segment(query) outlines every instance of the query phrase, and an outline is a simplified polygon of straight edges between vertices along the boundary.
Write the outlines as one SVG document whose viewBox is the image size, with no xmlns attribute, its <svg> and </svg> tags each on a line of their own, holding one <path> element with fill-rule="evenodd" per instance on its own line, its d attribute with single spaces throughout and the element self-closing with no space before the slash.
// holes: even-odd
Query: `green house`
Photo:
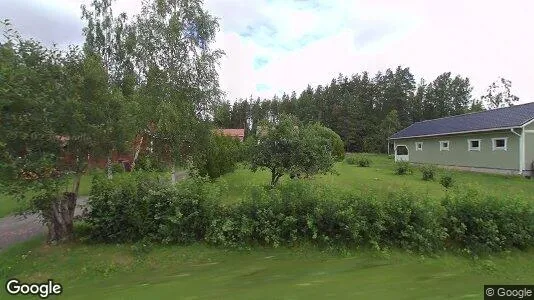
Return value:
<svg viewBox="0 0 534 300">
<path fill-rule="evenodd" d="M 390 139 L 394 146 L 395 152 L 395 161 L 406 161 L 422 164 L 432 164 L 466 170 L 484 172 L 508 174 L 519 174 L 527 176 L 532 176 L 534 172 L 534 102 L 515 106 L 418 122 L 394 134 Z"/>
</svg>

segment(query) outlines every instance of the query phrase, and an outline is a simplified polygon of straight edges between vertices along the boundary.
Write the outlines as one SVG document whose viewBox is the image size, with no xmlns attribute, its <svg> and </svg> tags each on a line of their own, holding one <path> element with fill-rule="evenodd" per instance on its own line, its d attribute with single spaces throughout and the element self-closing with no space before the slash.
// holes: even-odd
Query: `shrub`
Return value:
<svg viewBox="0 0 534 300">
<path fill-rule="evenodd" d="M 433 165 L 423 165 L 421 168 L 422 175 L 422 179 L 426 181 L 429 181 L 434 180 L 436 171 L 436 167 Z"/>
<path fill-rule="evenodd" d="M 317 123 L 310 126 L 310 130 L 312 130 L 316 136 L 318 136 L 328 141 L 328 145 L 331 150 L 331 155 L 338 161 L 342 161 L 345 157 L 345 145 L 343 141 L 339 135 L 335 132 L 329 128 L 323 126 Z"/>
<path fill-rule="evenodd" d="M 210 208 L 210 193 L 204 189 L 204 185 L 192 179 L 182 181 L 175 186 L 153 174 L 137 172 L 109 180 L 99 177 L 94 178 L 89 202 L 91 209 L 87 221 L 93 228 L 91 237 L 95 240 L 109 242 L 132 242 L 144 239 L 162 243 L 186 243 L 195 241 L 202 238 L 210 218 L 209 214 L 214 210 Z"/>
<path fill-rule="evenodd" d="M 391 194 L 388 200 L 384 202 L 383 208 L 384 218 L 384 244 L 410 250 L 422 252 L 432 252 L 444 248 L 444 242 L 447 235 L 445 228 L 442 227 L 441 220 L 444 215 L 444 210 L 437 201 L 426 199 L 408 191 L 401 191 L 396 193 Z"/>
<path fill-rule="evenodd" d="M 111 165 L 112 173 L 115 174 L 119 174 L 124 172 L 125 171 L 124 167 L 122 163 L 112 163 Z"/>
<path fill-rule="evenodd" d="M 370 159 L 366 157 L 360 156 L 348 156 L 345 160 L 346 163 L 350 165 L 356 165 L 360 167 L 369 167 L 371 163 Z"/>
<path fill-rule="evenodd" d="M 442 223 L 449 233 L 449 241 L 452 246 L 474 253 L 497 251 L 514 248 L 524 249 L 534 244 L 534 206 L 527 201 L 514 197 L 486 195 L 472 188 L 459 190 L 449 193 L 442 203 L 447 212 Z"/>
<path fill-rule="evenodd" d="M 350 165 L 357 165 L 358 161 L 358 157 L 353 155 L 352 155 L 345 157 L 345 163 L 349 164 Z"/>
<path fill-rule="evenodd" d="M 440 184 L 444 187 L 448 189 L 454 185 L 454 180 L 452 176 L 448 174 L 444 174 L 440 179 Z"/>
<path fill-rule="evenodd" d="M 371 163 L 371 162 L 368 158 L 364 157 L 361 157 L 359 158 L 357 163 L 359 167 L 369 167 Z"/>
<path fill-rule="evenodd" d="M 216 133 L 211 133 L 209 140 L 208 145 L 203 154 L 198 156 L 194 161 L 194 165 L 197 169 L 199 174 L 202 176 L 208 176 L 212 179 L 217 178 L 227 173 L 234 171 L 238 163 L 243 160 L 243 154 L 244 150 L 241 142 L 233 137 L 226 136 Z"/>
<path fill-rule="evenodd" d="M 395 162 L 395 174 L 399 175 L 403 175 L 412 174 L 413 172 L 412 167 L 410 163 L 405 161 Z"/>
<path fill-rule="evenodd" d="M 487 195 L 472 189 L 452 191 L 440 202 L 403 190 L 389 194 L 388 197 L 380 198 L 370 195 L 339 191 L 304 180 L 293 180 L 285 182 L 276 187 L 255 187 L 241 202 L 229 204 L 216 202 L 220 195 L 219 185 L 193 178 L 181 182 L 174 186 L 152 174 L 143 173 L 135 175 L 124 174 L 111 180 L 95 177 L 89 202 L 93 209 L 86 221 L 91 230 L 85 229 L 93 240 L 109 242 L 174 243 L 184 244 L 199 241 L 226 247 L 246 248 L 258 245 L 275 247 L 308 244 L 330 247 L 371 247 L 378 249 L 393 247 L 419 252 L 434 252 L 445 248 L 458 249 L 472 253 L 499 251 L 515 248 L 525 249 L 534 245 L 534 204 L 520 199 Z"/>
</svg>

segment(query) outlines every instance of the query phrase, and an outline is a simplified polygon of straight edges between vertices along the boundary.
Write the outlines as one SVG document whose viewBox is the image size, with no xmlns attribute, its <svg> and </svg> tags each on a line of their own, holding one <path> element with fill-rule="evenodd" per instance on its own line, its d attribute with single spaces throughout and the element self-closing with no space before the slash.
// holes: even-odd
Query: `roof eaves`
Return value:
<svg viewBox="0 0 534 300">
<path fill-rule="evenodd" d="M 415 138 L 426 137 L 441 136 L 448 135 L 463 134 L 477 132 L 486 132 L 502 130 L 507 130 L 520 127 L 526 126 L 528 123 L 521 126 L 504 127 L 500 128 L 492 128 L 476 130 L 463 131 L 453 132 L 448 132 L 436 134 L 420 135 L 397 137 L 393 137 L 393 136 L 388 139 L 392 140 L 404 139 Z M 534 120 L 530 121 L 530 122 L 534 121 Z"/>
<path fill-rule="evenodd" d="M 534 123 L 534 118 L 521 125 L 521 127 L 525 127 L 533 123 Z"/>
</svg>

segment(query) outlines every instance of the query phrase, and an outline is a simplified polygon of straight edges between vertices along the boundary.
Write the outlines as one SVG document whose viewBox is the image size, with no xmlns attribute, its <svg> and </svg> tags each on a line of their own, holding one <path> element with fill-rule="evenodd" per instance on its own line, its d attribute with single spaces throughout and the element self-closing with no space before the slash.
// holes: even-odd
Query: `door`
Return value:
<svg viewBox="0 0 534 300">
<path fill-rule="evenodd" d="M 397 145 L 395 149 L 395 161 L 409 161 L 409 152 L 407 146 L 403 145 Z"/>
</svg>

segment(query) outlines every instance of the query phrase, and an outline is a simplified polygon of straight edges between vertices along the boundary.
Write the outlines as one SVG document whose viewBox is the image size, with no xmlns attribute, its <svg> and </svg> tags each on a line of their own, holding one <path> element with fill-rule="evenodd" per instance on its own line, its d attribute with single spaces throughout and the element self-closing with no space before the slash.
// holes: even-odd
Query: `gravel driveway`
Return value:
<svg viewBox="0 0 534 300">
<path fill-rule="evenodd" d="M 40 221 L 37 213 L 24 216 L 11 216 L 0 218 L 0 252 L 14 244 L 28 240 L 32 238 L 46 233 L 47 229 Z M 83 209 L 86 206 L 88 197 L 79 197 L 77 201 L 77 206 L 75 212 L 75 216 L 80 215 Z"/>
</svg>

